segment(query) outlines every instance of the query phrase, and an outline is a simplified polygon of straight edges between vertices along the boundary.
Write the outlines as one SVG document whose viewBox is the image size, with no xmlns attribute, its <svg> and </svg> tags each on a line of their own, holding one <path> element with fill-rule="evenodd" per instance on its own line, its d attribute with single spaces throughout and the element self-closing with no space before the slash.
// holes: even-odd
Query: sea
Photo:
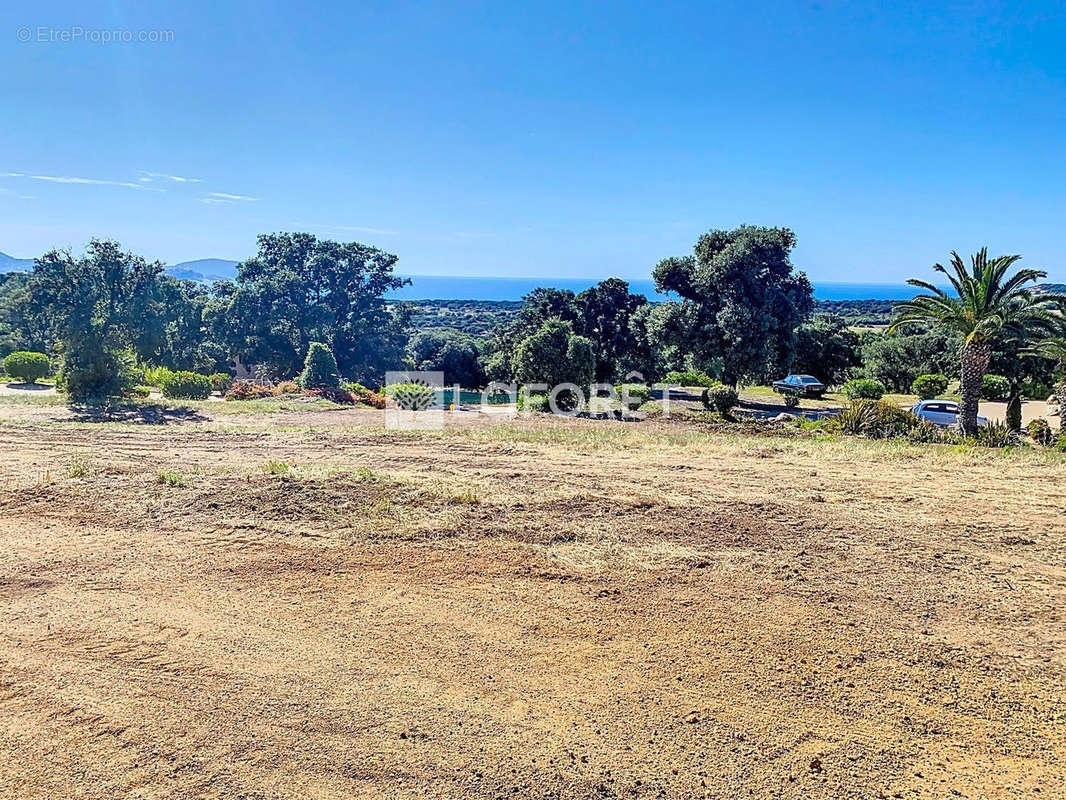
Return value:
<svg viewBox="0 0 1066 800">
<path fill-rule="evenodd" d="M 580 292 L 598 283 L 598 279 L 486 277 L 410 275 L 411 284 L 390 293 L 390 297 L 400 300 L 493 300 L 498 301 L 519 300 L 526 294 L 539 287 L 550 287 Z M 913 297 L 917 290 L 904 284 L 869 283 L 814 282 L 815 297 L 820 300 L 897 300 Z M 653 280 L 629 280 L 631 292 L 645 295 L 651 301 L 677 300 L 676 296 L 656 292 Z"/>
</svg>

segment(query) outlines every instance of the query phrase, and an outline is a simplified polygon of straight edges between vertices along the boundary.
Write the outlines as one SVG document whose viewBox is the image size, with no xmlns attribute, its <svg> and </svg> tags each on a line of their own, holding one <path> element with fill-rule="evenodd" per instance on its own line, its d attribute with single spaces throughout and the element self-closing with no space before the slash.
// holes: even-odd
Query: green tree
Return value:
<svg viewBox="0 0 1066 800">
<path fill-rule="evenodd" d="M 573 291 L 550 288 L 537 288 L 523 297 L 521 306 L 513 318 L 505 324 L 497 326 L 485 349 L 483 361 L 489 380 L 506 382 L 517 378 L 515 358 L 517 348 L 520 343 L 538 331 L 548 319 L 558 319 L 575 326 L 579 326 L 580 312 Z"/>
<path fill-rule="evenodd" d="M 212 289 L 200 284 L 160 274 L 150 316 L 143 321 L 138 331 L 134 345 L 136 350 L 146 362 L 177 371 L 190 370 L 207 374 L 229 369 L 229 353 L 225 342 L 214 336 L 206 313 L 214 297 Z"/>
<path fill-rule="evenodd" d="M 120 394 L 133 378 L 131 348 L 137 340 L 146 320 L 153 318 L 162 264 L 122 251 L 118 242 L 92 239 L 82 257 L 76 259 L 67 251 L 51 251 L 37 260 L 28 284 L 30 311 L 50 333 L 51 338 L 57 342 L 62 361 L 59 377 L 72 401 Z"/>
<path fill-rule="evenodd" d="M 627 366 L 633 361 L 639 346 L 631 326 L 632 315 L 648 302 L 644 296 L 630 293 L 628 282 L 617 278 L 609 278 L 577 295 L 576 302 L 580 312 L 578 332 L 593 342 L 596 360 L 595 375 L 597 381 L 611 381 L 625 374 Z"/>
<path fill-rule="evenodd" d="M 841 316 L 834 314 L 815 314 L 811 320 L 799 326 L 796 332 L 796 344 L 795 355 L 790 372 L 815 375 L 830 385 L 841 385 L 847 379 L 849 371 L 861 365 L 861 355 L 858 335 L 848 327 L 847 321 Z"/>
<path fill-rule="evenodd" d="M 976 434 L 982 380 L 987 371 L 994 347 L 997 343 L 1014 340 L 1024 343 L 1051 334 L 1062 323 L 1055 307 L 1066 301 L 1066 297 L 1049 294 L 1036 294 L 1024 288 L 1026 284 L 1046 277 L 1046 272 L 1030 269 L 1019 269 L 1010 275 L 1013 266 L 1021 257 L 1017 255 L 989 258 L 985 247 L 971 258 L 970 270 L 956 252 L 951 253 L 951 271 L 938 263 L 933 268 L 947 277 L 955 291 L 955 297 L 926 281 L 912 279 L 907 282 L 928 292 L 897 305 L 897 316 L 889 330 L 893 332 L 912 323 L 932 324 L 953 330 L 962 336 L 960 379 L 960 423 L 965 433 Z"/>
<path fill-rule="evenodd" d="M 1056 363 L 1060 371 L 1066 369 L 1066 336 L 1054 336 L 1037 341 L 1027 350 L 1027 354 L 1050 360 Z M 1066 430 L 1066 371 L 1063 371 L 1055 388 L 1055 401 L 1060 415 L 1060 423 Z"/>
<path fill-rule="evenodd" d="M 466 388 L 482 388 L 486 382 L 485 370 L 481 362 L 480 348 L 474 338 L 460 332 L 446 329 L 439 329 L 430 331 L 420 331 L 409 340 L 407 351 L 415 370 L 424 371 L 443 371 L 447 384 L 457 384 Z"/>
<path fill-rule="evenodd" d="M 959 371 L 959 351 L 962 338 L 953 331 L 943 328 L 932 328 L 909 334 L 899 333 L 890 336 L 880 332 L 870 332 L 861 337 L 861 358 L 865 375 L 884 384 L 889 391 L 904 393 L 909 392 L 913 383 L 920 375 L 931 374 L 957 375 Z"/>
<path fill-rule="evenodd" d="M 291 376 L 297 372 L 312 340 L 325 343 L 335 354 L 341 374 L 365 383 L 380 382 L 385 370 L 397 367 L 403 362 L 408 314 L 404 307 L 391 308 L 384 294 L 409 282 L 394 275 L 396 256 L 364 244 L 320 240 L 308 233 L 279 233 L 259 236 L 257 255 L 239 265 L 235 285 L 219 287 L 219 295 L 226 300 L 224 308 L 213 306 L 207 316 L 214 332 L 247 364 L 265 363 L 273 366 L 278 373 Z"/>
<path fill-rule="evenodd" d="M 693 256 L 665 259 L 656 266 L 653 273 L 659 291 L 676 293 L 694 307 L 695 327 L 687 336 L 695 346 L 691 352 L 697 366 L 710 371 L 715 363 L 720 363 L 723 382 L 732 386 L 743 380 L 762 379 L 782 372 L 794 360 L 797 328 L 809 315 L 813 306 L 812 288 L 804 273 L 794 271 L 789 255 L 796 244 L 794 233 L 786 228 L 743 226 L 731 231 L 714 230 L 700 237 Z"/>
<path fill-rule="evenodd" d="M 591 341 L 575 334 L 572 323 L 555 318 L 545 320 L 538 330 L 520 342 L 515 350 L 515 375 L 517 380 L 524 383 L 545 383 L 550 388 L 563 383 L 572 383 L 585 390 L 594 381 L 595 353 Z"/>
<path fill-rule="evenodd" d="M 326 344 L 319 342 L 311 342 L 304 363 L 304 368 L 299 378 L 300 385 L 309 389 L 334 389 L 340 386 L 340 378 L 337 362 L 332 352 Z"/>
</svg>

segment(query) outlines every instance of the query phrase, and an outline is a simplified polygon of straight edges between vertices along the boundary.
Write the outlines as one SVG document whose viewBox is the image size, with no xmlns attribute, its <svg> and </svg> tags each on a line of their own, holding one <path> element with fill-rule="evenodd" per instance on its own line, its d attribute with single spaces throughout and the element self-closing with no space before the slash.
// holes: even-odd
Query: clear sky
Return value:
<svg viewBox="0 0 1066 800">
<path fill-rule="evenodd" d="M 374 244 L 398 254 L 405 273 L 569 277 L 645 277 L 660 257 L 688 252 L 701 231 L 744 223 L 791 226 L 800 238 L 794 261 L 817 281 L 891 282 L 922 273 L 953 249 L 1022 253 L 1027 263 L 1066 281 L 1066 12 L 1062 3 L 591 3 L 575 1 L 455 3 L 87 2 L 5 3 L 0 11 L 0 250 L 21 258 L 104 235 L 168 263 L 207 257 L 242 259 L 253 253 L 256 233 L 296 229 Z M 168 42 L 86 41 L 118 29 Z"/>
</svg>

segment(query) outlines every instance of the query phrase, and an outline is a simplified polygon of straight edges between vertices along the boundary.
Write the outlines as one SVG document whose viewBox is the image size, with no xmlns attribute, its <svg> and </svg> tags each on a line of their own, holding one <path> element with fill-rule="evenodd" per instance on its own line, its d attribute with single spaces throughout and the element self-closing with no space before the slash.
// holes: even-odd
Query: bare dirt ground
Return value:
<svg viewBox="0 0 1066 800">
<path fill-rule="evenodd" d="M 218 416 L 173 413 L 98 423 L 56 407 L 16 405 L 0 416 L 0 796 L 37 798 L 641 797 L 1063 797 L 1066 751 L 1066 460 L 1036 453 L 998 454 L 878 443 L 721 435 L 674 423 L 471 420 L 435 434 L 382 431 L 380 412 L 322 411 Z"/>
</svg>

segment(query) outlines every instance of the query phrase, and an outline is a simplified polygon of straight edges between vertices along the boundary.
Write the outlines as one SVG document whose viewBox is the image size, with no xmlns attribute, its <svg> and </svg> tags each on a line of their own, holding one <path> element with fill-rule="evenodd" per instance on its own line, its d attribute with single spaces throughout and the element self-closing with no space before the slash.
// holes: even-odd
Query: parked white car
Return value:
<svg viewBox="0 0 1066 800">
<path fill-rule="evenodd" d="M 915 404 L 911 409 L 914 414 L 921 419 L 941 427 L 950 427 L 958 424 L 959 404 L 950 400 L 922 400 Z M 978 427 L 985 427 L 988 423 L 987 417 L 977 416 Z"/>
</svg>

